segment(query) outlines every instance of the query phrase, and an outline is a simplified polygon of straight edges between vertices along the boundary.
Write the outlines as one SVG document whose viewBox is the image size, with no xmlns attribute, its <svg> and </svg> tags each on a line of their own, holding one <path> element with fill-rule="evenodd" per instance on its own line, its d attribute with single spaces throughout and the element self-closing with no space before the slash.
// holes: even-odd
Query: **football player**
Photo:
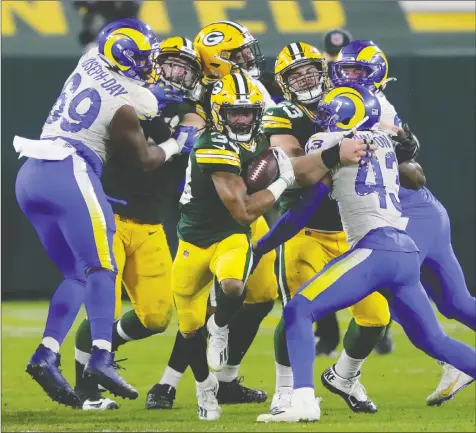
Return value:
<svg viewBox="0 0 476 433">
<path fill-rule="evenodd" d="M 43 340 L 27 364 L 27 371 L 53 400 L 74 407 L 79 407 L 80 399 L 59 370 L 60 360 L 59 349 L 74 321 L 83 301 L 90 321 L 92 344 L 91 356 L 84 369 L 84 376 L 93 379 L 114 394 L 134 400 L 139 395 L 113 368 L 114 355 L 111 351 L 112 329 L 114 318 L 114 282 L 117 269 L 112 246 L 115 224 L 111 207 L 99 180 L 107 154 L 111 152 L 146 171 L 152 170 L 164 163 L 171 154 L 180 152 L 182 145 L 149 147 L 138 119 L 156 116 L 162 110 L 164 102 L 181 101 L 180 97 L 168 87 L 157 85 L 149 89 L 143 86 L 157 83 L 158 77 L 154 62 L 158 46 L 157 39 L 148 25 L 136 19 L 122 19 L 109 24 L 98 35 L 98 48 L 93 48 L 84 55 L 66 82 L 44 125 L 40 140 L 29 140 L 15 136 L 14 144 L 16 151 L 28 158 L 19 171 L 16 181 L 16 196 L 20 207 L 35 229 L 45 250 L 65 278 L 55 292 L 51 301 Z"/>
<path fill-rule="evenodd" d="M 179 328 L 188 350 L 188 357 L 196 381 L 199 419 L 205 420 L 218 419 L 221 411 L 217 401 L 218 381 L 208 368 L 204 328 L 208 297 L 210 292 L 208 282 L 213 278 L 216 287 L 217 307 L 211 326 L 209 318 L 207 327 L 213 333 L 221 337 L 230 317 L 240 308 L 245 296 L 244 288 L 251 268 L 251 224 L 272 206 L 286 188 L 295 181 L 290 159 L 282 152 L 276 152 L 280 177 L 264 190 L 248 195 L 246 185 L 240 174 L 242 169 L 268 145 L 263 136 L 259 134 L 264 106 L 263 94 L 248 76 L 242 73 L 231 73 L 215 83 L 210 101 L 214 130 L 207 130 L 200 138 L 191 153 L 186 175 L 185 188 L 180 200 L 181 216 L 177 229 L 179 244 L 172 270 L 172 288 L 179 321 Z M 212 367 L 218 366 L 220 360 L 212 359 Z"/>
<path fill-rule="evenodd" d="M 320 52 L 314 47 L 303 42 L 295 42 L 284 47 L 278 55 L 275 65 L 275 75 L 286 99 L 275 107 L 268 109 L 263 118 L 264 133 L 269 136 L 271 145 L 281 147 L 290 156 L 303 156 L 306 142 L 315 131 L 315 123 L 317 106 L 323 95 L 330 87 L 327 71 L 327 63 Z M 279 287 L 283 305 L 287 304 L 301 286 L 321 270 L 330 261 L 346 252 L 349 248 L 342 225 L 336 201 L 326 196 L 320 206 L 308 221 L 302 231 L 278 248 Z M 387 302 L 380 293 L 375 293 L 349 309 L 354 318 L 352 322 L 361 326 L 362 338 L 357 342 L 347 336 L 345 343 L 348 351 L 356 358 L 366 355 L 376 344 L 390 319 Z M 284 322 L 282 318 L 275 330 L 276 389 L 271 405 L 271 410 L 276 410 L 287 405 L 292 393 L 292 376 L 284 329 Z M 367 396 L 356 375 L 348 384 L 348 391 L 354 402 L 354 412 L 374 412 L 378 409 Z M 301 199 L 304 189 L 286 191 L 281 202 L 282 214 Z M 323 326 L 331 327 L 336 314 L 331 314 L 318 322 L 318 327 Z M 337 334 L 333 346 L 328 348 L 329 352 L 336 348 L 340 338 Z M 362 340 L 367 344 L 360 344 Z"/>
<path fill-rule="evenodd" d="M 112 344 L 113 351 L 126 342 L 140 339 L 166 331 L 172 312 L 172 294 L 170 283 L 172 260 L 163 226 L 168 207 L 175 198 L 177 189 L 185 174 L 189 153 L 199 134 L 205 128 L 205 120 L 196 112 L 203 113 L 194 101 L 187 99 L 180 103 L 168 104 L 160 116 L 148 121 L 141 121 L 145 134 L 152 139 L 154 145 L 159 144 L 163 147 L 172 144 L 180 137 L 186 137 L 182 150 L 153 172 L 145 173 L 113 155 L 105 167 L 102 182 L 106 194 L 113 207 L 116 225 L 116 233 L 114 237 L 113 250 L 117 265 L 115 315 Z M 160 43 L 157 58 L 161 79 L 188 97 L 201 77 L 201 60 L 190 40 L 180 37 L 170 37 Z M 81 398 L 83 410 L 101 410 L 117 408 L 117 404 L 112 400 L 102 397 L 95 384 L 83 379 L 83 369 L 88 360 L 91 347 L 89 324 L 86 319 L 80 326 L 77 333 L 75 353 L 76 363 L 76 391 Z M 120 317 L 122 284 L 123 282 L 134 308 Z"/>
<path fill-rule="evenodd" d="M 415 190 L 401 187 L 399 193 L 404 223 L 403 227 L 415 242 L 420 251 L 419 257 L 423 273 L 429 274 L 436 283 L 423 284 L 425 289 L 441 313 L 449 318 L 454 318 L 475 331 L 476 325 L 476 300 L 468 291 L 462 270 L 451 246 L 450 220 L 445 208 L 426 187 Z M 401 121 L 394 107 L 389 102 L 382 91 L 388 81 L 388 62 L 383 52 L 371 41 L 364 40 L 352 42 L 342 49 L 334 66 L 334 82 L 338 85 L 357 83 L 365 86 L 375 93 L 382 107 L 381 127 L 399 132 L 401 136 L 393 137 L 401 143 L 397 151 L 405 153 L 405 159 L 410 159 L 415 156 L 413 143 L 416 139 L 406 124 L 401 128 Z M 428 405 L 438 405 L 454 397 L 456 393 L 471 383 L 474 378 L 447 365 L 443 365 L 444 371 L 439 387 L 427 399 Z M 327 385 L 338 393 L 345 380 L 358 373 L 365 357 L 351 355 L 346 348 L 336 365 L 331 368 L 337 379 Z M 362 332 L 360 325 L 351 323 L 348 333 Z M 424 185 L 425 179 L 423 173 L 418 173 L 421 179 L 420 184 Z M 326 381 L 324 373 L 322 380 Z"/>
<path fill-rule="evenodd" d="M 243 386 L 238 378 L 239 366 L 254 338 L 264 317 L 270 312 L 277 297 L 277 282 L 273 272 L 275 257 L 274 251 L 266 255 L 255 272 L 247 281 L 247 292 L 243 307 L 235 315 L 229 326 L 229 334 L 228 363 L 223 357 L 221 371 L 215 372 L 220 383 L 218 398 L 220 403 L 248 403 L 265 401 L 267 396 L 264 391 L 251 389 Z M 201 100 L 206 112 L 209 125 L 213 128 L 212 114 L 210 104 L 210 96 L 215 82 L 232 71 L 242 71 L 253 81 L 263 95 L 265 108 L 275 105 L 265 88 L 258 79 L 261 74 L 260 66 L 263 59 L 257 41 L 246 28 L 235 22 L 229 21 L 221 21 L 205 26 L 196 37 L 194 43 L 201 57 L 203 68 L 203 78 L 195 90 L 194 96 Z M 189 362 L 184 355 L 182 334 L 178 333 L 167 368 L 159 382 L 149 391 L 146 406 L 150 408 L 171 408 L 176 394 L 176 388 Z M 254 243 L 267 232 L 268 227 L 264 218 L 260 217 L 251 226 L 252 239 Z M 222 343 L 217 350 L 225 350 L 227 339 L 221 339 Z"/>
<path fill-rule="evenodd" d="M 402 230 L 402 209 L 398 200 L 399 182 L 398 162 L 391 136 L 385 131 L 378 131 L 381 111 L 378 99 L 364 86 L 350 87 L 337 87 L 327 94 L 319 105 L 316 122 L 325 133 L 318 133 L 312 136 L 306 145 L 306 152 L 321 151 L 327 147 L 327 140 L 333 137 L 341 137 L 353 128 L 359 130 L 355 136 L 371 140 L 378 145 L 374 158 L 364 158 L 368 165 L 342 165 L 331 171 L 332 180 L 327 179 L 320 183 L 319 188 L 332 187 L 332 193 L 338 202 L 343 225 L 351 249 L 325 266 L 323 270 L 302 286 L 293 298 L 284 308 L 286 335 L 293 376 L 293 392 L 290 405 L 282 410 L 258 416 L 258 422 L 285 422 L 316 421 L 320 419 L 319 403 L 314 394 L 313 370 L 314 354 L 312 323 L 325 314 L 353 305 L 370 294 L 387 286 L 385 292 L 408 337 L 416 347 L 436 358 L 452 363 L 471 377 L 476 377 L 475 349 L 447 336 L 439 324 L 424 290 L 419 281 L 420 275 L 419 250 L 407 233 Z M 309 208 L 301 206 L 299 210 L 300 224 L 292 229 L 293 233 L 303 226 L 310 215 Z M 325 373 L 327 382 L 334 383 L 335 371 L 330 369 Z M 273 230 L 289 218 L 296 219 L 288 214 L 277 223 Z M 272 236 L 268 236 L 266 250 L 273 245 Z M 306 181 L 301 178 L 300 185 L 313 182 L 311 178 Z M 308 206 L 315 207 L 314 199 Z"/>
</svg>

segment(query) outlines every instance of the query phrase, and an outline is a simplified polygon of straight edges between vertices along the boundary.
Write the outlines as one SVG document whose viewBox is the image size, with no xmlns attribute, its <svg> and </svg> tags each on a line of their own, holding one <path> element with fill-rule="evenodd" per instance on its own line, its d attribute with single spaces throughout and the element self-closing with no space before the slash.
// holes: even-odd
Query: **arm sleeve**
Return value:
<svg viewBox="0 0 476 433">
<path fill-rule="evenodd" d="M 301 197 L 300 201 L 283 215 L 257 243 L 255 249 L 258 254 L 265 254 L 290 239 L 303 229 L 317 208 L 324 197 L 329 193 L 330 189 L 324 184 L 319 182 L 314 185 L 310 186 Z"/>
</svg>

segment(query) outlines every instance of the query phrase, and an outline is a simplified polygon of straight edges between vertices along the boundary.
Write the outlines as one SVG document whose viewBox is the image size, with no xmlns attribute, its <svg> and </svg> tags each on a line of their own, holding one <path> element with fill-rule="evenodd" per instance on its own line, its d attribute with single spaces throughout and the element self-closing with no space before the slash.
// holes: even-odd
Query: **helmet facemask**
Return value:
<svg viewBox="0 0 476 433">
<path fill-rule="evenodd" d="M 385 71 L 381 64 L 374 64 L 358 61 L 349 61 L 341 60 L 343 61 L 338 61 L 333 64 L 333 81 L 337 86 L 350 85 L 355 85 L 355 84 L 364 86 L 373 91 L 378 88 L 378 84 L 383 78 Z"/>
<path fill-rule="evenodd" d="M 307 105 L 317 103 L 322 95 L 325 82 L 323 67 L 321 62 L 309 60 L 304 60 L 303 62 L 292 65 L 292 67 L 287 70 L 283 71 L 281 75 L 282 83 L 289 95 L 291 100 L 297 101 Z"/>
<path fill-rule="evenodd" d="M 227 58 L 231 63 L 250 74 L 255 79 L 259 79 L 261 75 L 261 66 L 264 60 L 264 57 L 261 52 L 257 40 L 254 39 L 250 42 L 245 44 L 238 48 L 230 51 L 224 51 L 220 54 L 222 58 Z"/>
<path fill-rule="evenodd" d="M 248 142 L 257 135 L 260 127 L 263 113 L 263 108 L 262 104 L 251 104 L 247 103 L 243 104 L 230 104 L 226 103 L 219 107 L 214 107 L 221 125 L 225 130 L 228 137 L 235 141 L 244 143 Z"/>
<path fill-rule="evenodd" d="M 187 93 L 192 92 L 201 77 L 201 69 L 196 61 L 182 54 L 175 55 L 174 54 L 165 55 L 159 56 L 158 60 L 160 65 L 161 78 L 177 90 Z"/>
</svg>

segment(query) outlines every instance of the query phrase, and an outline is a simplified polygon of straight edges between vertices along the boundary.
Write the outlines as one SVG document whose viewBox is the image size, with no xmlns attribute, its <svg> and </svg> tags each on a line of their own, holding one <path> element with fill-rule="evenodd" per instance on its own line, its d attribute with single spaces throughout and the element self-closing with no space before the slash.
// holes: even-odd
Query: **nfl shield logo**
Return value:
<svg viewBox="0 0 476 433">
<path fill-rule="evenodd" d="M 184 249 L 183 257 L 185 258 L 189 257 L 189 251 L 185 250 Z"/>
</svg>

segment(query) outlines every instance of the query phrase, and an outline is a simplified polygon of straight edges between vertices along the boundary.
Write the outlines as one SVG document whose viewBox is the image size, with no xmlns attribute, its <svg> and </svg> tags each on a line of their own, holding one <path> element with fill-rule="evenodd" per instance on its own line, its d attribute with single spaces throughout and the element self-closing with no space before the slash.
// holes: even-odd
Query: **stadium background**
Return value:
<svg viewBox="0 0 476 433">
<path fill-rule="evenodd" d="M 399 78 L 397 82 L 388 84 L 386 94 L 403 119 L 407 121 L 418 136 L 422 145 L 420 161 L 425 170 L 429 187 L 447 208 L 452 222 L 453 244 L 464 271 L 470 289 L 475 290 L 475 190 L 475 56 L 475 18 L 473 2 L 450 1 L 444 2 L 346 1 L 321 2 L 308 0 L 292 1 L 243 0 L 219 1 L 167 0 L 141 3 L 139 16 L 149 23 L 161 39 L 166 36 L 181 35 L 193 39 L 201 27 L 214 20 L 227 19 L 239 21 L 258 37 L 268 70 L 272 71 L 275 56 L 283 46 L 294 40 L 301 40 L 323 48 L 322 39 L 325 32 L 336 27 L 348 28 L 355 39 L 372 39 L 383 49 L 389 60 L 390 76 Z M 82 29 L 83 15 L 68 1 L 2 1 L 2 116 L 1 120 L 2 158 L 2 299 L 26 299 L 49 298 L 60 281 L 60 275 L 46 256 L 33 230 L 17 206 L 14 190 L 15 177 L 22 160 L 18 160 L 12 146 L 14 134 L 34 139 L 39 136 L 43 123 L 65 80 L 75 66 L 82 51 L 78 36 Z M 173 208 L 166 226 L 171 249 L 176 249 L 175 226 L 177 211 Z"/>
</svg>

